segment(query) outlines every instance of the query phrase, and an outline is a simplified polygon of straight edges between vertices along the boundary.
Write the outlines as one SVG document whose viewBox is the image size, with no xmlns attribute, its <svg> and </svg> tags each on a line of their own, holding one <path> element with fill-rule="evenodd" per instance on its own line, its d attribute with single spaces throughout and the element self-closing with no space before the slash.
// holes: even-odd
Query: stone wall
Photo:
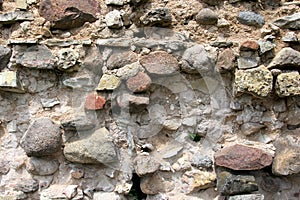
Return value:
<svg viewBox="0 0 300 200">
<path fill-rule="evenodd" d="M 32 199 L 53 200 L 57 199 L 134 200 L 144 199 L 153 200 L 227 199 L 232 200 L 298 200 L 300 192 L 300 98 L 300 47 L 300 14 L 298 1 L 288 1 L 196 0 L 183 1 L 173 0 L 160 1 L 156 0 L 0 0 L 0 110 L 0 199 Z"/>
</svg>

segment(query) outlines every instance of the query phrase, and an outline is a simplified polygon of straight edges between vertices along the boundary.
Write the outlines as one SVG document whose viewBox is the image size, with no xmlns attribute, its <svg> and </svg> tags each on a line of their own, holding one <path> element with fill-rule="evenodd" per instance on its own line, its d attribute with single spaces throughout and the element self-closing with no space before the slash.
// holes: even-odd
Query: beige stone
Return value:
<svg viewBox="0 0 300 200">
<path fill-rule="evenodd" d="M 101 77 L 98 87 L 97 86 L 96 90 L 113 90 L 117 88 L 120 84 L 120 79 L 114 75 L 111 75 L 105 74 Z"/>
<path fill-rule="evenodd" d="M 299 72 L 291 72 L 289 73 L 283 73 L 279 75 L 278 76 L 276 82 L 276 92 L 280 97 L 289 96 L 300 95 L 300 77 Z"/>
</svg>

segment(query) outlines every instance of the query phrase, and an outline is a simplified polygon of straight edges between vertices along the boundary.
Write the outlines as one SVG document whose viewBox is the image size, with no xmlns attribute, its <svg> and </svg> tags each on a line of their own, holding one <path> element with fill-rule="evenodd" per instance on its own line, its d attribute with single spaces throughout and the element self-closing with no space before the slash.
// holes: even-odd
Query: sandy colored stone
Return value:
<svg viewBox="0 0 300 200">
<path fill-rule="evenodd" d="M 182 178 L 183 182 L 187 183 L 188 185 L 188 191 L 186 191 L 187 193 L 196 192 L 202 189 L 205 189 L 211 187 L 215 185 L 216 175 L 214 172 L 202 171 L 198 170 L 194 170 L 192 171 L 188 171 L 183 174 Z"/>
<path fill-rule="evenodd" d="M 17 72 L 11 71 L 2 71 L 4 72 L 0 72 L 0 90 L 10 91 L 20 93 L 24 93 L 24 90 L 17 76 Z"/>
<path fill-rule="evenodd" d="M 277 76 L 275 90 L 276 88 L 276 92 L 280 97 L 291 96 L 300 95 L 300 77 L 299 72 L 291 72 L 289 73 L 283 73 Z"/>
<path fill-rule="evenodd" d="M 117 76 L 113 75 L 104 74 L 101 78 L 97 88 L 95 89 L 98 90 L 113 90 L 115 89 L 119 86 L 121 81 L 120 80 Z"/>
</svg>

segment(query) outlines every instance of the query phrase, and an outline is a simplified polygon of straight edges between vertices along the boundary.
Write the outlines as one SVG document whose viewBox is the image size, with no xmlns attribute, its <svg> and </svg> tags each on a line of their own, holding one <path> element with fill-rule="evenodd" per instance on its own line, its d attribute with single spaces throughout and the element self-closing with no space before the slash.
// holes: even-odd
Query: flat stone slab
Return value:
<svg viewBox="0 0 300 200">
<path fill-rule="evenodd" d="M 0 90 L 9 91 L 19 93 L 25 93 L 25 92 L 22 86 L 19 81 L 17 76 L 17 72 L 11 71 L 3 71 L 5 72 L 0 72 Z"/>
<path fill-rule="evenodd" d="M 221 166 L 235 170 L 256 170 L 261 169 L 267 166 L 271 165 L 271 164 L 273 160 L 272 155 L 259 148 L 255 148 L 239 144 L 235 144 L 235 145 L 224 148 L 217 152 L 214 156 L 216 165 Z"/>
</svg>

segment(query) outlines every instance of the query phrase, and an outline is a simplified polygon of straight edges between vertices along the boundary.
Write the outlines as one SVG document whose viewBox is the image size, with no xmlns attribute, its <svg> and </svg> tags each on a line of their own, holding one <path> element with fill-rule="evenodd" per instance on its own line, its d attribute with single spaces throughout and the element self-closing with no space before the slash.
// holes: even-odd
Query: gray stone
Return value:
<svg viewBox="0 0 300 200">
<path fill-rule="evenodd" d="M 264 195 L 260 194 L 248 194 L 244 195 L 239 195 L 231 196 L 227 199 L 230 200 L 264 200 Z"/>
<path fill-rule="evenodd" d="M 196 153 L 193 157 L 191 162 L 192 166 L 194 166 L 201 169 L 205 168 L 210 169 L 208 168 L 212 168 L 213 164 L 212 158 L 206 155 L 203 155 L 199 153 Z"/>
<path fill-rule="evenodd" d="M 9 162 L 9 161 L 2 159 L 0 161 L 0 175 L 4 175 L 8 173 L 10 169 Z"/>
<path fill-rule="evenodd" d="M 60 150 L 62 141 L 61 132 L 59 126 L 52 121 L 51 119 L 47 118 L 39 118 L 34 121 L 29 127 L 23 136 L 20 142 L 21 147 L 22 147 L 28 156 L 34 156 L 39 157 L 43 156 L 50 155 Z"/>
<path fill-rule="evenodd" d="M 266 126 L 263 125 L 258 123 L 254 123 L 248 122 L 249 123 L 245 123 L 241 125 L 240 129 L 242 133 L 242 134 L 247 136 L 258 132 L 259 131 Z"/>
<path fill-rule="evenodd" d="M 263 16 L 259 14 L 253 12 L 247 11 L 242 11 L 244 12 L 239 12 L 238 17 L 239 18 L 237 18 L 240 23 L 250 26 L 261 27 L 264 25 L 265 21 Z"/>
<path fill-rule="evenodd" d="M 139 155 L 134 160 L 134 164 L 135 172 L 140 176 L 142 176 L 148 174 L 153 173 L 159 169 L 160 165 L 160 163 L 159 162 L 155 160 L 155 158 L 151 156 L 147 156 Z"/>
<path fill-rule="evenodd" d="M 276 152 L 273 164 L 272 165 L 272 170 L 274 174 L 279 175 L 289 175 L 296 174 L 300 172 L 300 159 L 299 161 L 300 153 L 300 140 L 298 136 L 296 135 L 289 134 L 283 136 L 279 138 L 275 141 Z"/>
<path fill-rule="evenodd" d="M 46 189 L 42 190 L 40 193 L 40 200 L 66 200 L 71 198 L 66 197 L 73 192 L 73 196 L 71 199 L 73 200 L 78 200 L 83 199 L 83 191 L 76 185 L 61 185 L 56 184 L 52 185 Z M 71 193 L 70 192 L 71 189 Z"/>
<path fill-rule="evenodd" d="M 28 21 L 33 21 L 34 19 L 33 14 L 31 12 L 21 11 L 16 11 L 12 12 L 2 13 L 0 15 L 0 24 L 12 24 L 17 22 Z"/>
<path fill-rule="evenodd" d="M 76 51 L 76 50 L 69 48 L 61 49 L 56 53 L 58 53 L 58 57 L 57 68 L 60 70 L 68 70 L 73 67 L 74 67 L 77 62 L 78 62 L 79 56 L 79 52 Z"/>
<path fill-rule="evenodd" d="M 209 57 L 209 53 L 205 50 L 204 46 L 200 45 L 196 45 L 192 47 L 187 49 L 183 54 L 182 59 L 186 60 L 189 64 L 191 68 L 192 69 L 186 69 L 182 68 L 182 72 L 183 71 L 187 73 L 200 73 L 200 75 L 204 75 L 209 72 L 211 72 L 214 68 L 213 62 L 211 58 Z"/>
<path fill-rule="evenodd" d="M 107 61 L 107 67 L 109 70 L 121 68 L 128 64 L 130 64 L 138 61 L 138 55 L 135 53 L 131 51 L 125 51 L 127 52 L 116 53 L 112 54 Z"/>
<path fill-rule="evenodd" d="M 274 21 L 273 24 L 281 28 L 286 29 L 295 29 L 299 30 L 300 28 L 300 12 L 296 12 L 298 13 L 295 13 L 291 15 L 280 18 Z"/>
<path fill-rule="evenodd" d="M 149 104 L 149 97 L 138 96 L 136 95 L 124 94 L 118 97 L 117 98 L 117 102 L 120 108 L 125 109 L 129 109 L 129 112 L 135 112 L 133 113 L 139 112 L 146 108 Z"/>
<path fill-rule="evenodd" d="M 297 43 L 299 42 L 296 34 L 294 33 L 296 32 L 287 32 L 283 38 L 282 39 L 283 42 L 290 43 Z"/>
<path fill-rule="evenodd" d="M 108 5 L 115 5 L 120 6 L 124 5 L 124 0 L 105 0 L 105 4 Z"/>
<path fill-rule="evenodd" d="M 274 50 L 274 49 L 276 46 L 277 45 L 270 41 L 258 41 L 259 47 L 259 51 L 261 55 L 262 55 L 271 51 Z"/>
<path fill-rule="evenodd" d="M 231 195 L 247 193 L 253 192 L 258 190 L 258 186 L 256 182 L 255 181 L 255 177 L 251 175 L 236 175 L 229 173 L 231 172 L 224 171 L 217 174 L 217 190 L 223 195 Z"/>
<path fill-rule="evenodd" d="M 207 3 L 207 4 L 212 6 L 219 5 L 220 1 L 221 0 L 201 0 L 206 3 Z"/>
<path fill-rule="evenodd" d="M 125 200 L 127 199 L 123 196 L 114 192 L 109 192 L 111 193 L 105 192 L 95 192 L 93 196 L 93 200 Z"/>
<path fill-rule="evenodd" d="M 170 14 L 170 10 L 167 8 L 157 8 L 150 11 L 141 17 L 140 20 L 141 21 L 143 25 L 149 26 L 153 26 L 166 27 L 170 26 L 172 22 L 172 15 Z"/>
<path fill-rule="evenodd" d="M 19 65 L 30 68 L 43 69 L 54 69 L 55 64 L 56 60 L 49 48 L 48 48 L 44 45 L 35 45 L 31 46 L 23 45 L 18 45 L 13 48 L 13 53 L 11 61 L 17 65 Z"/>
<path fill-rule="evenodd" d="M 68 161 L 86 164 L 97 164 L 101 163 L 106 164 L 112 163 L 118 161 L 118 159 L 114 144 L 113 144 L 112 140 L 109 136 L 109 132 L 106 128 L 102 128 L 97 130 L 91 135 L 87 138 L 83 139 L 73 142 L 65 144 L 64 155 Z"/>
<path fill-rule="evenodd" d="M 60 103 L 60 101 L 56 98 L 49 99 L 43 98 L 41 98 L 41 101 L 43 108 L 51 108 L 55 106 L 55 105 L 59 105 Z"/>
<path fill-rule="evenodd" d="M 237 70 L 235 73 L 235 90 L 236 94 L 241 93 L 250 93 L 256 95 L 262 96 L 266 96 L 272 91 L 273 79 L 272 73 L 265 67 L 264 66 L 260 66 L 260 67 L 252 69 L 242 70 Z"/>
<path fill-rule="evenodd" d="M 288 73 L 283 73 L 277 76 L 275 90 L 276 88 L 276 92 L 280 97 L 291 96 L 300 95 L 300 77 L 299 72 L 290 72 Z"/>
<path fill-rule="evenodd" d="M 95 126 L 95 121 L 94 121 L 83 114 L 82 115 L 78 114 L 79 115 L 73 116 L 72 115 L 71 119 L 67 119 L 62 122 L 62 125 L 65 130 L 69 130 L 74 131 L 74 130 L 79 131 L 84 131 L 93 129 Z"/>
<path fill-rule="evenodd" d="M 0 72 L 0 90 L 9 91 L 19 93 L 23 93 L 25 92 L 21 84 L 17 75 L 17 72 L 11 71 L 2 71 L 4 72 Z"/>
<path fill-rule="evenodd" d="M 24 179 L 19 182 L 18 182 L 14 188 L 16 190 L 23 191 L 21 192 L 27 193 L 34 192 L 38 190 L 39 189 L 39 185 L 38 181 L 31 179 Z"/>
<path fill-rule="evenodd" d="M 148 176 L 142 177 L 140 186 L 143 193 L 148 194 L 152 194 L 150 195 L 161 193 L 165 193 L 170 191 L 174 189 L 175 186 L 173 182 L 166 177 L 166 174 L 162 173 L 155 173 L 155 174 Z"/>
<path fill-rule="evenodd" d="M 26 168 L 29 173 L 36 175 L 45 176 L 53 174 L 57 171 L 59 167 L 59 163 L 58 160 L 52 159 L 47 159 L 31 157 L 26 164 Z"/>
<path fill-rule="evenodd" d="M 300 52 L 293 49 L 289 47 L 287 47 L 280 50 L 273 59 L 271 63 L 268 66 L 269 70 L 270 69 L 276 68 L 283 69 L 286 67 L 288 68 L 293 67 L 299 68 L 300 66 Z"/>
<path fill-rule="evenodd" d="M 95 84 L 92 78 L 89 74 L 82 74 L 84 75 L 79 75 L 75 77 L 65 79 L 64 81 L 63 79 L 63 85 L 72 89 L 81 89 L 94 88 L 95 86 Z"/>
<path fill-rule="evenodd" d="M 196 19 L 197 23 L 199 23 L 201 25 L 213 25 L 217 24 L 218 20 L 218 17 L 216 13 L 210 9 L 209 8 L 205 8 L 203 9 L 196 15 Z"/>
<path fill-rule="evenodd" d="M 7 65 L 9 61 L 11 55 L 11 51 L 10 48 L 3 46 L 0 45 L 0 70 L 1 70 L 6 67 L 7 67 Z"/>
<path fill-rule="evenodd" d="M 238 68 L 241 69 L 248 69 L 257 67 L 259 64 L 260 58 L 258 57 L 254 58 L 250 57 L 239 57 L 237 61 L 238 61 Z"/>
<path fill-rule="evenodd" d="M 123 24 L 121 16 L 121 12 L 117 10 L 114 10 L 112 11 L 107 14 L 106 13 L 105 19 L 106 25 L 110 28 L 120 28 L 124 25 Z"/>
</svg>

